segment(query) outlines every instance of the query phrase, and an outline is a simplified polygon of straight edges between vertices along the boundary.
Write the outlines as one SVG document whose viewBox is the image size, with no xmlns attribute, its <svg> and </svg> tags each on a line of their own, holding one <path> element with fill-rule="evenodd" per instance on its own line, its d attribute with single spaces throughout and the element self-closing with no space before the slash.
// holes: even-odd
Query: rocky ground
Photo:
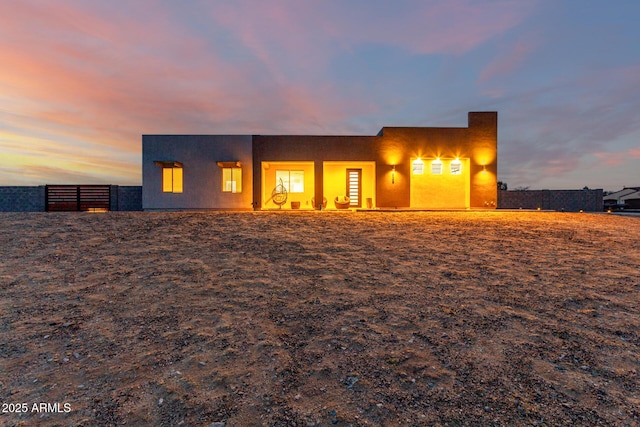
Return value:
<svg viewBox="0 0 640 427">
<path fill-rule="evenodd" d="M 640 423 L 640 218 L 610 215 L 528 212 L 382 213 L 378 212 L 198 213 L 117 213 L 0 214 L 0 425 L 91 426 L 127 425 L 184 426 L 298 426 L 633 425 Z"/>
</svg>

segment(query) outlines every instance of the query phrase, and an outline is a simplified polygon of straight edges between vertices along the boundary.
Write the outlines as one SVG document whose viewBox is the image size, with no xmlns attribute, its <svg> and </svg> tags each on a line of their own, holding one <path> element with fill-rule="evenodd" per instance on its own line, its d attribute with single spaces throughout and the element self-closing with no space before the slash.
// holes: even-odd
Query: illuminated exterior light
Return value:
<svg viewBox="0 0 640 427">
<path fill-rule="evenodd" d="M 396 168 L 395 170 L 395 165 L 393 165 L 391 176 L 391 183 L 394 184 L 395 184 L 395 174 Z"/>
<path fill-rule="evenodd" d="M 419 158 L 418 158 L 412 162 L 412 173 L 415 175 L 423 175 L 424 173 L 424 162 Z"/>
</svg>

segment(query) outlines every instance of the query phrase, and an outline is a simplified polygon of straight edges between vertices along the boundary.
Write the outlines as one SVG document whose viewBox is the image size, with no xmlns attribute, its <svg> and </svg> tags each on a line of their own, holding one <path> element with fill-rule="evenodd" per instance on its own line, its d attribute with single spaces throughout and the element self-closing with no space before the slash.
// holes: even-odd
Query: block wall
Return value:
<svg viewBox="0 0 640 427">
<path fill-rule="evenodd" d="M 46 212 L 46 186 L 0 186 L 0 212 Z M 111 190 L 110 210 L 115 211 L 142 211 L 142 186 L 122 186 L 112 185 Z"/>
<path fill-rule="evenodd" d="M 45 212 L 45 186 L 5 186 L 0 188 L 0 212 Z"/>
<path fill-rule="evenodd" d="M 142 211 L 142 186 L 123 186 L 111 185 L 111 202 L 110 211 Z"/>
<path fill-rule="evenodd" d="M 499 191 L 498 198 L 498 207 L 504 209 L 536 209 L 575 212 L 582 210 L 585 211 L 602 211 L 603 207 L 603 189 L 588 190 L 538 190 L 516 191 Z"/>
</svg>

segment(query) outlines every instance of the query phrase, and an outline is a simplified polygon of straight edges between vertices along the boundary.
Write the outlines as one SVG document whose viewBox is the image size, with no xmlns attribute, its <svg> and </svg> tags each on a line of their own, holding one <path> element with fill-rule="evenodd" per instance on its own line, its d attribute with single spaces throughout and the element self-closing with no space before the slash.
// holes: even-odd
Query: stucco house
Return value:
<svg viewBox="0 0 640 427">
<path fill-rule="evenodd" d="M 186 210 L 355 209 L 494 209 L 497 203 L 497 112 L 469 112 L 468 126 L 463 128 L 424 127 L 385 127 L 375 136 L 246 135 L 142 135 L 143 210 Z"/>
<path fill-rule="evenodd" d="M 603 200 L 605 208 L 617 205 L 627 205 L 628 208 L 635 209 L 640 209 L 640 187 L 626 187 L 621 190 L 616 192 L 610 193 L 603 197 Z"/>
</svg>

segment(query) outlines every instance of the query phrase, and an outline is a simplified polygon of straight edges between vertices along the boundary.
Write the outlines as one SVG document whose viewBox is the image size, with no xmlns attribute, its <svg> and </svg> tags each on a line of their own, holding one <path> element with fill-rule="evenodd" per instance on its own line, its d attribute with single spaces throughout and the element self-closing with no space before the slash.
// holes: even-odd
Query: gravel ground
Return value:
<svg viewBox="0 0 640 427">
<path fill-rule="evenodd" d="M 135 425 L 176 426 L 303 426 L 640 425 L 640 218 L 598 214 L 511 212 L 333 213 L 329 212 L 261 213 L 100 213 L 0 214 L 0 425 L 84 426 Z"/>
</svg>

